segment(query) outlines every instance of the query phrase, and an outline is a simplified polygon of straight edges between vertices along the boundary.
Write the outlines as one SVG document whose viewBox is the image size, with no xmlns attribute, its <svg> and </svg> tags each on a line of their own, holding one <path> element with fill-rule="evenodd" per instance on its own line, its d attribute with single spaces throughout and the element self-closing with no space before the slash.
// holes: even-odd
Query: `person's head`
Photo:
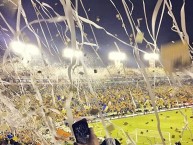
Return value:
<svg viewBox="0 0 193 145">
<path fill-rule="evenodd" d="M 106 138 L 102 143 L 101 145 L 121 145 L 119 141 L 116 139 L 110 138 Z"/>
</svg>

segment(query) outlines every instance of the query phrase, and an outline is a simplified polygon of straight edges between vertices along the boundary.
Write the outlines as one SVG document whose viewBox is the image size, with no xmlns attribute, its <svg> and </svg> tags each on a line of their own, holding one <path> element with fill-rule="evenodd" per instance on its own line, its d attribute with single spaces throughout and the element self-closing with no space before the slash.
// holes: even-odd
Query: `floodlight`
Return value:
<svg viewBox="0 0 193 145">
<path fill-rule="evenodd" d="M 31 55 L 29 56 L 39 55 L 40 53 L 40 51 L 37 46 L 36 46 L 32 44 L 26 44 L 20 41 L 13 41 L 10 43 L 10 47 L 12 51 L 18 55 L 24 56 L 25 58 L 25 55 Z"/>
<path fill-rule="evenodd" d="M 19 41 L 13 41 L 10 43 L 10 47 L 13 52 L 19 55 L 23 55 L 25 47 L 24 43 L 23 43 Z"/>
<path fill-rule="evenodd" d="M 26 47 L 26 53 L 28 53 L 32 56 L 36 56 L 40 55 L 40 51 L 38 47 L 34 45 L 30 44 L 28 44 L 26 45 L 27 49 Z"/>
<path fill-rule="evenodd" d="M 28 44 L 20 41 L 12 41 L 10 44 L 11 51 L 17 55 L 22 57 L 23 59 L 23 64 L 26 65 L 27 65 L 27 64 L 30 59 L 31 61 L 33 57 L 36 56 L 40 56 L 41 53 L 40 52 L 39 48 L 36 46 L 32 44 Z"/>
<path fill-rule="evenodd" d="M 78 50 L 74 50 L 69 48 L 67 48 L 63 50 L 63 57 L 70 58 L 70 59 L 74 57 L 79 58 L 84 55 L 83 54 L 82 52 Z"/>
<path fill-rule="evenodd" d="M 83 55 L 82 51 L 75 51 L 75 57 L 78 58 L 82 57 Z"/>
<path fill-rule="evenodd" d="M 109 55 L 109 59 L 115 61 L 122 61 L 126 59 L 126 54 L 122 52 L 110 52 Z"/>
<path fill-rule="evenodd" d="M 149 61 L 150 60 L 159 60 L 159 55 L 156 53 L 145 53 L 144 55 L 144 59 Z"/>
</svg>

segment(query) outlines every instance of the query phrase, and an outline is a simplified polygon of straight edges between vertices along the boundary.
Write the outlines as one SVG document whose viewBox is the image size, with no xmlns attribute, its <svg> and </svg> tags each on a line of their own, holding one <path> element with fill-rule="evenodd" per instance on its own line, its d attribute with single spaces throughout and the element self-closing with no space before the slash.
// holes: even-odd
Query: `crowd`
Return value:
<svg viewBox="0 0 193 145">
<path fill-rule="evenodd" d="M 78 87 L 80 88 L 72 87 L 68 87 L 63 85 L 59 86 L 59 85 L 54 86 L 48 85 L 38 85 L 34 88 L 35 87 L 29 85 L 23 86 L 16 86 L 7 85 L 2 93 L 14 106 L 11 107 L 15 108 L 19 113 L 20 121 L 17 125 L 17 116 L 13 123 L 9 117 L 12 110 L 5 105 L 0 104 L 5 107 L 1 107 L 0 113 L 5 115 L 0 119 L 1 125 L 7 121 L 9 127 L 7 127 L 6 132 L 2 132 L 1 139 L 6 139 L 2 136 L 14 130 L 14 128 L 17 128 L 17 137 L 19 142 L 28 143 L 37 142 L 35 143 L 41 142 L 43 136 L 48 141 L 52 140 L 53 134 L 55 139 L 59 141 L 73 141 L 70 134 L 66 134 L 70 132 L 70 131 L 66 122 L 67 117 L 66 105 L 70 92 L 73 92 L 73 97 L 71 103 L 70 102 L 73 116 L 75 120 L 81 117 L 89 116 L 93 116 L 97 119 L 99 110 L 101 110 L 104 115 L 109 116 L 118 116 L 120 117 L 127 114 L 141 113 L 145 114 L 152 111 L 152 103 L 148 91 L 144 85 L 135 85 L 137 86 L 129 85 L 110 85 L 105 88 L 98 88 L 94 90 L 94 94 L 90 92 L 88 88 Z M 155 93 L 156 106 L 158 110 L 165 109 L 170 109 L 176 107 L 180 107 L 184 106 L 193 105 L 193 85 L 185 85 L 182 87 L 176 87 L 161 85 L 154 88 L 153 90 Z M 51 124 L 55 125 L 55 130 L 61 129 L 61 124 L 66 124 L 66 130 L 62 126 L 63 133 L 55 132 L 57 133 L 52 133 L 53 127 Z M 38 133 L 34 133 L 35 130 Z M 24 122 L 24 124 L 20 123 Z"/>
<path fill-rule="evenodd" d="M 144 112 L 144 113 L 152 111 L 152 103 L 147 89 L 139 86 L 140 87 L 126 86 L 116 86 L 112 87 L 109 87 L 105 89 L 100 89 L 96 91 L 97 93 L 97 99 L 103 113 L 116 113 L 116 115 L 121 115 L 131 113 Z M 183 88 L 177 88 L 169 86 L 159 86 L 154 89 L 155 94 L 156 106 L 158 110 L 163 109 L 170 109 L 176 107 L 181 107 L 191 105 L 193 104 L 192 96 L 193 98 L 192 91 L 193 87 L 191 86 L 183 86 Z M 91 101 L 93 96 L 88 93 L 89 94 L 84 94 L 84 96 L 83 100 L 88 102 L 86 104 L 80 104 L 80 101 L 76 101 L 72 104 L 75 117 L 77 117 L 89 115 L 89 110 L 92 109 L 97 109 L 97 105 L 86 99 L 84 98 L 92 98 L 90 99 Z"/>
</svg>

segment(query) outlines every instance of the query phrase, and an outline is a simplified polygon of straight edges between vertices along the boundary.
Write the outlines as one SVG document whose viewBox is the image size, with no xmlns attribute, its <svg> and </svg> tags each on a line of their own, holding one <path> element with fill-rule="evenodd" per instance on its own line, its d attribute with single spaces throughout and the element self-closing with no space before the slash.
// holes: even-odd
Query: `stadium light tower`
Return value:
<svg viewBox="0 0 193 145">
<path fill-rule="evenodd" d="M 155 62 L 159 60 L 159 55 L 156 53 L 145 53 L 144 55 L 144 59 L 148 61 L 149 61 L 149 66 L 153 68 L 155 67 Z"/>
<path fill-rule="evenodd" d="M 12 41 L 10 44 L 11 49 L 15 54 L 20 55 L 25 57 L 26 53 L 27 55 L 30 54 L 30 56 L 36 56 L 40 55 L 40 51 L 38 47 L 32 44 L 22 43 L 24 42 L 18 41 Z"/>
<path fill-rule="evenodd" d="M 73 59 L 74 57 L 78 59 L 79 58 L 83 56 L 83 55 L 82 51 L 78 50 L 70 49 L 71 48 L 67 48 L 63 50 L 62 56 L 68 58 L 72 61 L 72 57 Z"/>
<path fill-rule="evenodd" d="M 25 45 L 25 44 L 19 41 L 12 41 L 10 44 L 11 49 L 14 53 L 18 55 L 22 55 L 24 53 Z"/>
<path fill-rule="evenodd" d="M 19 41 L 12 41 L 10 44 L 10 48 L 13 53 L 17 55 L 22 57 L 23 59 L 24 60 L 23 63 L 25 63 L 24 61 L 29 61 L 34 57 L 39 56 L 41 55 L 40 51 L 38 47 L 32 44 L 26 43 Z"/>
<path fill-rule="evenodd" d="M 115 65 L 116 66 L 120 66 L 120 62 L 126 60 L 126 54 L 122 52 L 118 52 L 114 51 L 116 52 L 110 52 L 108 57 L 110 58 L 108 59 L 114 61 Z"/>
</svg>

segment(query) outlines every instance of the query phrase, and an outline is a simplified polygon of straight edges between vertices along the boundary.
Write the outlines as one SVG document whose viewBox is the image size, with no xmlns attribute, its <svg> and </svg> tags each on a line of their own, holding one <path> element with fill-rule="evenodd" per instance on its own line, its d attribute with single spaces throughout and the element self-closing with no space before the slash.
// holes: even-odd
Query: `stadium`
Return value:
<svg viewBox="0 0 193 145">
<path fill-rule="evenodd" d="M 193 36 L 190 31 L 189 15 L 185 12 L 192 10 L 190 1 L 174 2 L 167 0 L 158 0 L 149 4 L 148 0 L 138 1 L 131 0 L 127 1 L 104 0 L 91 2 L 87 0 L 57 0 L 53 2 L 44 0 L 33 0 L 29 1 L 21 0 L 7 0 L 0 2 L 0 66 L 0 145 L 71 145 L 76 144 L 81 145 L 78 141 L 73 125 L 85 118 L 89 127 L 94 129 L 95 144 L 92 140 L 91 133 L 85 145 L 99 145 L 111 138 L 118 142 L 106 143 L 111 145 L 193 145 L 193 77 L 192 54 L 193 50 L 191 40 Z"/>
</svg>

